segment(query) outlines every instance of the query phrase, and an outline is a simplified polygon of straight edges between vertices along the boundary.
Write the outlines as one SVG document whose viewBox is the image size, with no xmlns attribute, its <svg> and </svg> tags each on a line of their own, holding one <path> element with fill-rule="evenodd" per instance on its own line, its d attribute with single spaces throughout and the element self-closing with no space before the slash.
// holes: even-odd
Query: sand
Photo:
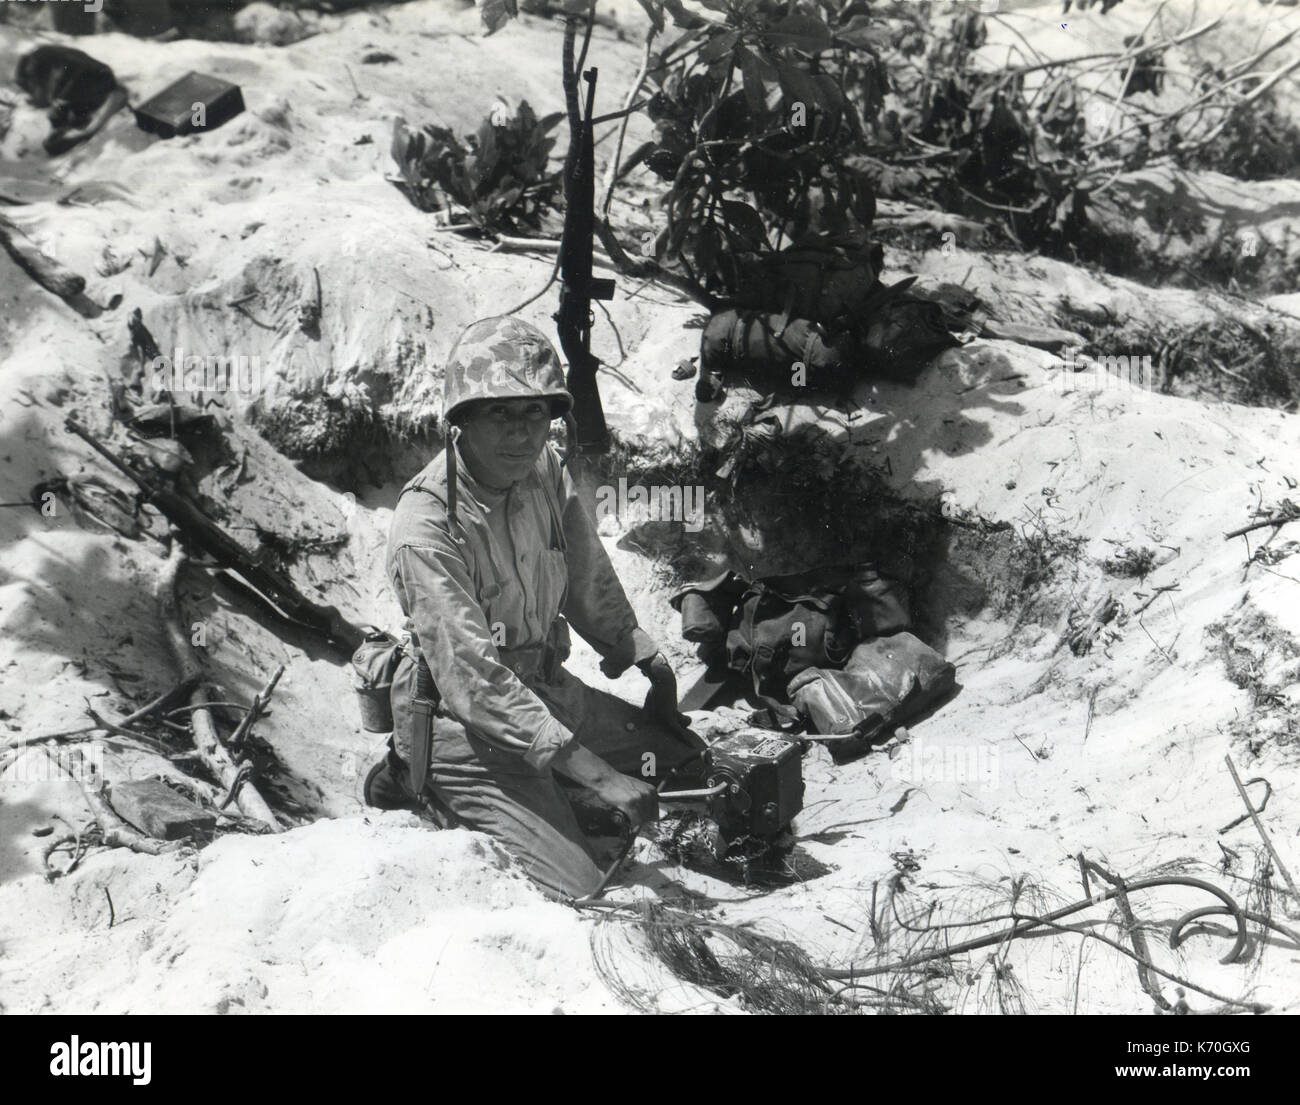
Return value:
<svg viewBox="0 0 1300 1105">
<path fill-rule="evenodd" d="M 1167 866 L 1212 880 L 1245 900 L 1259 842 L 1249 823 L 1218 832 L 1243 811 L 1222 758 L 1274 787 L 1263 821 L 1292 872 L 1300 869 L 1295 709 L 1300 697 L 1297 531 L 1271 538 L 1276 560 L 1247 562 L 1270 532 L 1224 541 L 1260 504 L 1296 496 L 1300 449 L 1294 414 L 1199 403 L 1138 389 L 1068 387 L 1060 358 L 1013 343 L 979 340 L 941 356 L 912 387 L 866 383 L 855 396 L 864 412 L 839 428 L 855 454 L 889 466 L 897 495 L 942 502 L 951 514 L 1081 542 L 1038 591 L 1028 616 L 968 601 L 980 559 L 966 549 L 938 585 L 950 606 L 942 648 L 958 665 L 962 693 L 894 749 L 838 766 L 819 748 L 805 758 L 806 808 L 793 827 L 805 881 L 761 891 L 674 865 L 645 844 L 629 877 L 645 893 L 699 892 L 721 917 L 791 934 L 823 962 L 860 962 L 871 953 L 871 890 L 906 869 L 899 906 L 963 919 L 1008 901 L 1015 881 L 1035 906 L 1079 899 L 1078 852 L 1131 877 Z M 255 521 L 299 534 L 347 534 L 340 551 L 303 558 L 294 578 L 356 620 L 394 626 L 397 611 L 381 575 L 383 540 L 400 472 L 340 468 L 357 495 L 308 475 L 313 427 L 350 402 L 367 417 L 416 424 L 437 410 L 437 360 L 466 322 L 523 300 L 547 280 L 549 259 L 505 255 L 439 231 L 386 180 L 392 118 L 473 127 L 499 95 L 555 109 L 558 29 L 530 18 L 481 40 L 470 8 L 420 0 L 388 11 L 322 19 L 322 34 L 288 47 L 96 37 L 92 50 L 141 92 L 193 67 L 242 82 L 249 111 L 212 135 L 158 143 L 120 117 L 95 142 L 59 161 L 50 201 L 12 210 L 64 263 L 88 276 L 91 298 L 123 302 L 94 321 L 79 318 L 0 258 L 0 482 L 6 502 L 56 474 L 107 473 L 61 424 L 73 409 L 105 428 L 106 381 L 119 372 L 129 310 L 138 306 L 161 345 L 262 358 L 265 389 L 230 402 L 230 439 L 246 450 L 252 480 L 234 493 L 228 524 L 251 541 Z M 70 877 L 45 882 L 38 829 L 86 820 L 79 793 L 35 752 L 9 762 L 0 778 L 0 1002 L 6 1012 L 622 1011 L 592 957 L 592 934 L 660 1008 L 730 1012 L 716 997 L 677 985 L 632 936 L 614 939 L 589 916 L 544 900 L 489 840 L 363 809 L 358 787 L 377 740 L 361 731 L 344 666 L 194 575 L 186 589 L 209 631 L 209 668 L 232 696 L 248 700 L 280 662 L 288 668 L 261 732 L 285 766 L 276 792 L 299 803 L 301 824 L 276 837 L 224 836 L 192 857 L 95 850 Z M 162 546 L 30 511 L 0 510 L 0 740 L 83 724 L 85 699 L 120 716 L 173 681 L 150 593 Z M 697 308 L 657 289 L 624 292 L 609 306 L 627 357 L 601 380 L 610 421 L 644 455 L 686 447 L 714 432 L 671 367 L 698 350 Z M 1043 258 L 891 251 L 888 275 L 967 283 L 1013 321 L 1051 322 L 1063 299 L 1107 305 L 1121 320 L 1213 318 L 1228 302 L 1209 293 L 1152 289 Z M 935 989 L 953 1011 L 1150 1012 L 1131 960 L 1072 934 L 1015 943 L 1005 959 L 1020 986 L 1010 998 L 984 951 Z M 1278 937 L 1257 961 L 1223 966 L 1224 936 L 1201 932 L 1174 953 L 1152 937 L 1157 962 L 1209 989 L 1290 1009 L 1300 991 L 1300 956 Z M 615 525 L 605 538 L 643 623 L 662 639 L 685 679 L 695 669 L 667 600 L 666 574 Z M 1109 592 L 1128 612 L 1082 657 L 1064 645 L 1069 609 L 1090 609 Z M 620 100 L 639 49 L 598 31 L 603 104 Z M 4 161 L 39 166 L 44 118 L 23 105 L 0 146 Z M 1158 565 L 1143 581 L 1108 575 L 1102 566 L 1124 545 L 1154 549 Z M 1159 926 L 1206 899 L 1183 891 L 1143 895 L 1134 907 Z M 324 311 L 319 342 L 283 321 L 313 288 L 319 271 Z M 107 751 L 109 779 L 178 769 L 157 758 Z M 1043 48 L 1072 46 L 1041 29 L 1056 6 L 1006 16 Z M 55 194 L 107 180 L 127 193 L 59 206 Z M 1079 38 L 1115 34 L 1094 10 L 1068 21 Z M 0 27 L 0 71 L 7 71 L 29 39 Z M 842 419 L 818 404 L 777 409 L 792 422 Z M 619 362 L 613 331 L 601 320 L 593 340 L 608 362 Z M 602 686 L 591 650 L 581 647 L 570 666 Z M 1245 4 L 1231 11 L 1255 33 L 1266 15 Z M 522 315 L 549 328 L 550 293 Z M 1152 7 L 1131 1 L 1110 15 L 1131 23 Z M 634 672 L 614 686 L 633 701 L 645 690 Z M 735 388 L 723 412 L 738 412 L 752 396 Z M 395 54 L 392 65 L 362 64 L 369 50 Z M 248 294 L 257 324 L 227 304 Z M 166 252 L 150 276 L 155 239 Z"/>
</svg>

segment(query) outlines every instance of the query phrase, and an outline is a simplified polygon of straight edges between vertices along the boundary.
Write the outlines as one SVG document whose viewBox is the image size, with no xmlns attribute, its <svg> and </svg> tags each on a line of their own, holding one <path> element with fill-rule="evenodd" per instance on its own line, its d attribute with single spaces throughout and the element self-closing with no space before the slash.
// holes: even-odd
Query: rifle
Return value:
<svg viewBox="0 0 1300 1105">
<path fill-rule="evenodd" d="M 186 542 L 212 557 L 222 568 L 237 572 L 244 582 L 286 619 L 310 630 L 350 652 L 361 643 L 365 632 L 345 618 L 335 607 L 316 604 L 302 595 L 288 578 L 272 567 L 257 563 L 253 556 L 210 519 L 188 498 L 157 483 L 102 443 L 73 417 L 65 419 L 65 428 L 79 437 L 141 489 L 144 499 L 153 504 L 182 534 Z"/>
<path fill-rule="evenodd" d="M 592 275 L 594 219 L 594 171 L 593 106 L 598 71 L 594 67 L 581 74 L 588 84 L 584 114 L 578 115 L 577 73 L 572 60 L 573 38 L 571 31 L 565 38 L 564 80 L 570 127 L 570 147 L 564 170 L 565 218 L 559 261 L 562 282 L 558 310 L 554 316 L 560 341 L 568 364 L 567 387 L 574 398 L 573 416 L 577 427 L 577 447 L 580 452 L 606 452 L 610 441 L 596 378 L 599 361 L 590 351 L 593 300 L 612 300 L 616 288 L 612 279 L 594 279 Z"/>
</svg>

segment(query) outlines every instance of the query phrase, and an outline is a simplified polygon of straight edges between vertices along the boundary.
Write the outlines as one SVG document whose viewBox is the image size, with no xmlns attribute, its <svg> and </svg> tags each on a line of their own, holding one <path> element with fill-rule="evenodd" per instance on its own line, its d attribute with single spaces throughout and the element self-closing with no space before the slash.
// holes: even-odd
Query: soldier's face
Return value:
<svg viewBox="0 0 1300 1105">
<path fill-rule="evenodd" d="M 546 400 L 512 399 L 486 402 L 474 408 L 461 426 L 460 450 L 474 477 L 489 487 L 505 488 L 525 478 L 532 470 L 544 447 L 551 418 L 551 408 Z"/>
</svg>

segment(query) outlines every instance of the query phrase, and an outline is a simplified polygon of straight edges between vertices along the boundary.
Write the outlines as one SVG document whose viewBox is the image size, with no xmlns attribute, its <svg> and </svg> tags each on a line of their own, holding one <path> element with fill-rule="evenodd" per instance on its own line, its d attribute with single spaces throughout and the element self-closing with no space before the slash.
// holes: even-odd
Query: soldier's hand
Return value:
<svg viewBox="0 0 1300 1105">
<path fill-rule="evenodd" d="M 670 664 L 662 652 L 658 652 L 654 656 L 638 665 L 651 683 L 643 708 L 646 714 L 672 729 L 679 730 L 689 724 L 689 718 L 678 712 L 678 690 L 675 675 Z"/>
<path fill-rule="evenodd" d="M 658 798 L 655 787 L 641 780 L 620 773 L 595 754 L 574 742 L 562 749 L 552 761 L 552 769 L 592 790 L 602 802 L 623 813 L 632 830 L 649 821 L 656 821 L 659 815 Z"/>
<path fill-rule="evenodd" d="M 632 831 L 647 823 L 657 821 L 660 815 L 657 789 L 646 781 L 615 772 L 615 776 L 600 788 L 596 788 L 601 799 L 622 813 Z"/>
</svg>

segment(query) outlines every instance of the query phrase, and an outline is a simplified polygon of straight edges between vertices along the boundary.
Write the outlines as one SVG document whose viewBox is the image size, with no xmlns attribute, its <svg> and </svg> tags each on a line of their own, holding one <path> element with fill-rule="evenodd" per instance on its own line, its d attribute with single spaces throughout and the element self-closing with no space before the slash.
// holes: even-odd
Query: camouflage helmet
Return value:
<svg viewBox="0 0 1300 1105">
<path fill-rule="evenodd" d="M 474 322 L 461 335 L 449 353 L 444 382 L 444 421 L 451 423 L 472 403 L 484 400 L 543 398 L 551 400 L 552 418 L 566 415 L 573 407 L 573 396 L 567 391 L 560 361 L 552 345 L 541 331 L 532 325 L 507 316 L 494 316 Z"/>
</svg>

